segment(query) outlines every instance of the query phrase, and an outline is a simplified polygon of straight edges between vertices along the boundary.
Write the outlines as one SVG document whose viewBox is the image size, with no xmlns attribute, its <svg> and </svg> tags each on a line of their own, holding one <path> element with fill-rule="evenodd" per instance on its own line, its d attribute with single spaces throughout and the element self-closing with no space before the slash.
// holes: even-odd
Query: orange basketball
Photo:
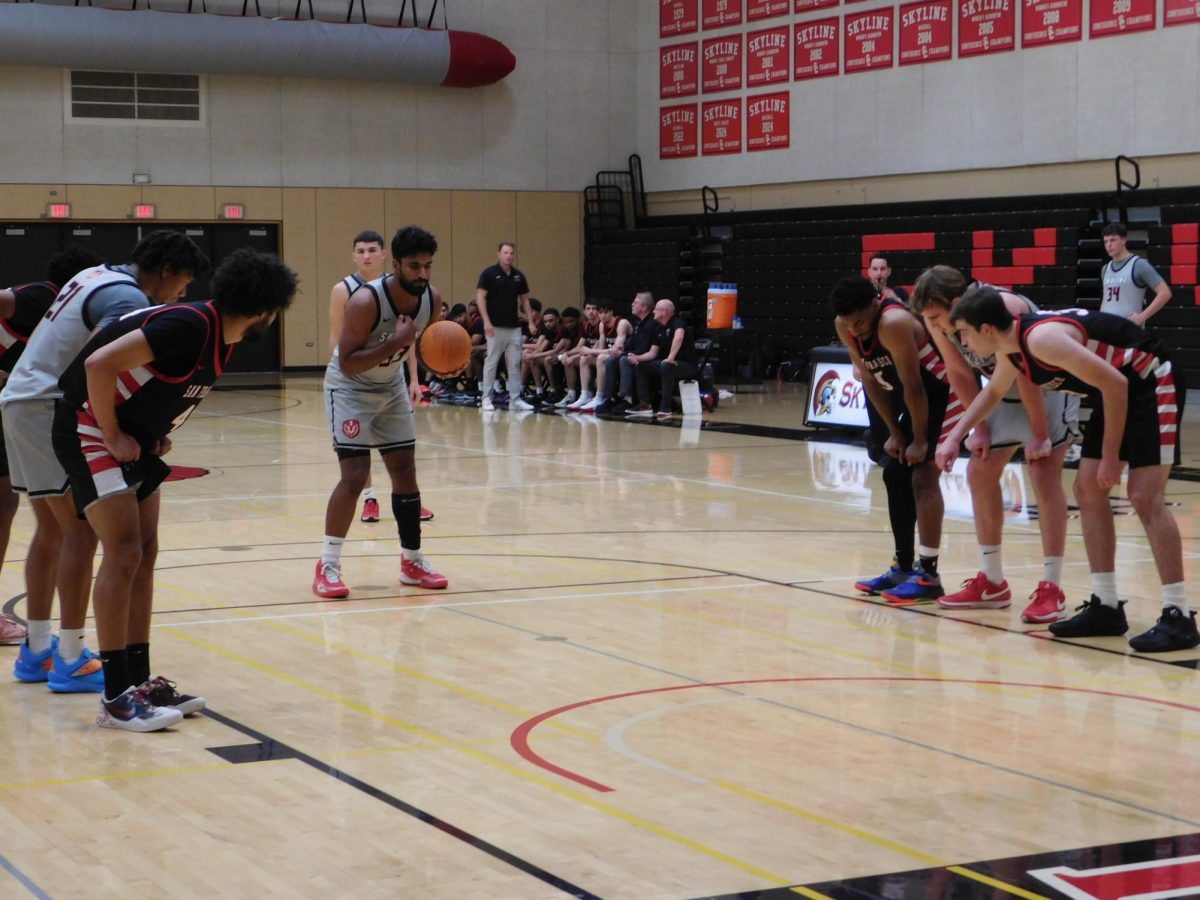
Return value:
<svg viewBox="0 0 1200 900">
<path fill-rule="evenodd" d="M 421 360 L 426 368 L 434 374 L 444 377 L 448 377 L 460 371 L 469 361 L 471 350 L 471 340 L 466 330 L 454 321 L 440 320 L 429 325 L 423 332 L 418 341 L 418 348 Z"/>
</svg>

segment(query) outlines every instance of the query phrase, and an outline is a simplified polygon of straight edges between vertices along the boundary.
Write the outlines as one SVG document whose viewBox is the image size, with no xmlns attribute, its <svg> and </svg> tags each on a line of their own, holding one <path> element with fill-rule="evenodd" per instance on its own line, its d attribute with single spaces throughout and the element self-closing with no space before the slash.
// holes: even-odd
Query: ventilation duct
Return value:
<svg viewBox="0 0 1200 900">
<path fill-rule="evenodd" d="M 0 3 L 0 60 L 1 64 L 150 72 L 220 74 L 387 81 L 458 87 L 477 87 L 498 82 L 515 69 L 516 59 L 502 42 L 474 32 L 317 21 L 47 5 L 35 3 Z"/>
</svg>

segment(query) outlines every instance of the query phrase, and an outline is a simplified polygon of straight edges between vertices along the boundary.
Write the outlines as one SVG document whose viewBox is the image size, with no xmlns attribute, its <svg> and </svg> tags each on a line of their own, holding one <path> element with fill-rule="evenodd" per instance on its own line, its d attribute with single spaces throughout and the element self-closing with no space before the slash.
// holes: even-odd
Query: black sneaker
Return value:
<svg viewBox="0 0 1200 900">
<path fill-rule="evenodd" d="M 156 676 L 139 688 L 150 703 L 157 707 L 177 710 L 185 716 L 194 714 L 204 709 L 206 705 L 204 698 L 178 693 L 174 683 L 161 676 Z"/>
<path fill-rule="evenodd" d="M 1094 593 L 1087 602 L 1078 607 L 1075 615 L 1070 619 L 1050 624 L 1049 630 L 1054 636 L 1067 638 L 1123 635 L 1129 629 L 1124 610 L 1125 601 L 1120 601 L 1115 609 L 1104 605 Z"/>
<path fill-rule="evenodd" d="M 1156 624 L 1146 632 L 1130 639 L 1129 643 L 1133 650 L 1144 653 L 1155 653 L 1189 649 L 1200 645 L 1200 637 L 1195 620 L 1196 612 L 1184 613 L 1180 608 L 1173 606 L 1166 606 Z"/>
</svg>

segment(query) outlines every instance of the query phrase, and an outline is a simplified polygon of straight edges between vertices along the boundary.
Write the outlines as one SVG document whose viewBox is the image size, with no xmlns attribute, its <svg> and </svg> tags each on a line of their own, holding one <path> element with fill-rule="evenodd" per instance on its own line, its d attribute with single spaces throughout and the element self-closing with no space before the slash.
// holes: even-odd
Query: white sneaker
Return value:
<svg viewBox="0 0 1200 900">
<path fill-rule="evenodd" d="M 531 411 L 535 409 L 534 406 L 522 398 L 519 397 L 510 399 L 509 406 L 509 411 Z"/>
<path fill-rule="evenodd" d="M 567 409 L 577 411 L 581 409 L 594 398 L 591 392 L 583 392 L 577 400 L 568 406 Z"/>
<path fill-rule="evenodd" d="M 481 402 L 481 410 L 484 412 L 491 412 L 495 410 L 493 402 L 490 396 L 485 396 Z"/>
<path fill-rule="evenodd" d="M 154 706 L 149 701 L 144 691 L 139 688 L 130 687 L 112 701 L 107 701 L 101 696 L 99 713 L 96 720 L 98 726 L 137 732 L 150 732 L 160 730 L 176 724 L 182 720 L 184 713 L 178 709 Z"/>
<path fill-rule="evenodd" d="M 575 402 L 577 398 L 577 393 L 573 391 L 569 391 L 562 400 L 558 401 L 555 405 L 555 408 L 566 408 Z"/>
<path fill-rule="evenodd" d="M 597 395 L 591 399 L 588 403 L 578 408 L 580 412 L 592 412 L 604 402 L 605 398 L 601 395 Z"/>
</svg>

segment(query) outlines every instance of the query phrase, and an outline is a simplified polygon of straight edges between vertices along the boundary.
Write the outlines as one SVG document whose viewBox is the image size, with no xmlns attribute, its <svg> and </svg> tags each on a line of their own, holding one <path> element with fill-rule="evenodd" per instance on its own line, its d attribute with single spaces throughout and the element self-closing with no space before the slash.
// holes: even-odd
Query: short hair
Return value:
<svg viewBox="0 0 1200 900">
<path fill-rule="evenodd" d="M 599 308 L 599 301 L 595 299 L 591 298 L 585 298 L 584 305 L 585 309 L 589 306 L 596 308 Z"/>
<path fill-rule="evenodd" d="M 1106 225 L 1102 231 L 1102 237 L 1112 235 L 1127 237 L 1127 228 L 1124 223 L 1114 222 Z"/>
<path fill-rule="evenodd" d="M 384 239 L 381 234 L 373 230 L 365 230 L 358 233 L 354 238 L 352 242 L 352 247 L 360 243 L 378 243 L 382 249 L 384 245 Z"/>
<path fill-rule="evenodd" d="M 941 306 L 947 310 L 951 308 L 955 299 L 962 296 L 968 282 L 958 269 L 946 265 L 936 265 L 923 271 L 915 283 L 910 301 L 912 310 L 919 314 L 931 306 Z"/>
<path fill-rule="evenodd" d="M 634 298 L 634 303 L 640 303 L 650 310 L 653 306 L 654 300 L 652 292 L 648 291 L 639 291 Z"/>
<path fill-rule="evenodd" d="M 563 309 L 562 314 L 562 318 L 579 318 L 581 315 L 580 310 L 575 307 L 571 306 Z"/>
<path fill-rule="evenodd" d="M 544 316 L 548 316 L 552 315 L 556 317 L 560 316 L 558 309 L 553 307 L 549 307 L 544 310 L 543 313 Z"/>
<path fill-rule="evenodd" d="M 501 251 L 505 247 L 511 247 L 515 252 L 515 243 L 508 241 L 501 241 L 497 247 L 497 252 Z"/>
<path fill-rule="evenodd" d="M 843 277 L 836 283 L 831 292 L 830 299 L 831 306 L 836 316 L 849 316 L 866 309 L 879 295 L 874 284 L 869 280 L 859 275 Z"/>
<path fill-rule="evenodd" d="M 874 252 L 868 260 L 868 266 L 877 259 L 882 260 L 885 266 L 890 267 L 887 255 L 882 252 Z"/>
<path fill-rule="evenodd" d="M 415 225 L 409 225 L 397 231 L 394 236 L 391 243 L 391 255 L 394 260 L 398 260 L 424 253 L 436 254 L 438 247 L 437 241 L 432 234 Z"/>
<path fill-rule="evenodd" d="M 103 261 L 101 257 L 93 252 L 78 245 L 70 245 L 60 252 L 53 255 L 48 261 L 46 273 L 48 280 L 61 288 L 77 274 L 83 270 L 100 265 Z"/>
<path fill-rule="evenodd" d="M 174 230 L 160 229 L 151 232 L 138 243 L 131 254 L 131 261 L 143 272 L 161 274 L 168 268 L 177 273 L 190 273 L 194 280 L 203 279 L 211 270 L 211 264 L 207 256 L 187 235 Z"/>
<path fill-rule="evenodd" d="M 597 300 L 598 309 L 602 312 L 611 312 L 614 310 L 614 306 L 612 302 L 608 300 Z"/>
<path fill-rule="evenodd" d="M 530 298 L 529 302 L 531 310 L 535 312 L 542 312 L 542 305 L 541 301 L 536 298 Z"/>
<path fill-rule="evenodd" d="M 466 305 L 462 303 L 455 303 L 449 310 L 447 318 L 453 319 L 461 315 L 465 315 L 467 311 Z"/>
<path fill-rule="evenodd" d="M 977 330 L 986 324 L 1007 331 L 1013 323 L 1014 317 L 1007 307 L 998 289 L 993 286 L 978 283 L 971 286 L 954 306 L 950 313 L 949 319 L 952 325 L 961 320 L 966 322 Z"/>
<path fill-rule="evenodd" d="M 224 259 L 212 275 L 211 289 L 214 305 L 223 313 L 249 318 L 268 312 L 284 310 L 290 305 L 298 285 L 298 279 L 295 273 L 275 255 L 241 247 Z"/>
</svg>

